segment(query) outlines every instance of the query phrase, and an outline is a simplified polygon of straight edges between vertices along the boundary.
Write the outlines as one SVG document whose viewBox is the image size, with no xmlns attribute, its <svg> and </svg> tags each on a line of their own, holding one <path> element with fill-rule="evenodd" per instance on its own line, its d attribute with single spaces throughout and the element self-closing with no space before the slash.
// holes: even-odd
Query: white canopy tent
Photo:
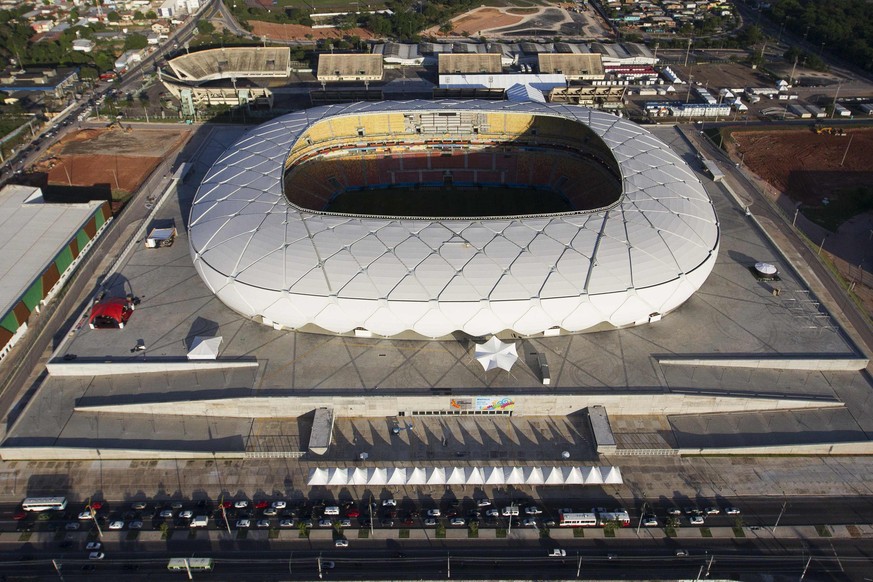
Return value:
<svg viewBox="0 0 873 582">
<path fill-rule="evenodd" d="M 483 344 L 476 344 L 474 355 L 477 360 L 483 367 L 486 372 L 496 368 L 498 368 L 509 371 L 518 359 L 518 355 L 515 343 L 505 343 L 493 336 L 490 340 Z"/>
<path fill-rule="evenodd" d="M 186 357 L 190 360 L 213 360 L 217 359 L 220 347 L 223 340 L 223 336 L 216 336 L 212 337 L 204 336 L 196 336 Z"/>
<path fill-rule="evenodd" d="M 533 466 L 519 467 L 491 466 L 481 467 L 472 467 L 356 468 L 315 468 L 310 470 L 308 485 L 313 486 L 320 485 L 332 487 L 361 486 L 450 485 L 541 485 L 552 486 L 572 484 L 585 485 L 621 484 L 623 480 L 619 467 L 541 467 Z"/>
</svg>

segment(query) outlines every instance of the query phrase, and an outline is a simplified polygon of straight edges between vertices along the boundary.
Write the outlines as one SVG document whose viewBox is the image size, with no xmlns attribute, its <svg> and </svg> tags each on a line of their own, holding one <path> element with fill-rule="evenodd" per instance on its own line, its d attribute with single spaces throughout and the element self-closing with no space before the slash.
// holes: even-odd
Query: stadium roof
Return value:
<svg viewBox="0 0 873 582">
<path fill-rule="evenodd" d="M 494 73 L 498 73 L 502 72 L 501 54 L 493 53 L 457 54 L 440 53 L 438 57 L 438 72 L 441 74 Z"/>
<path fill-rule="evenodd" d="M 291 113 L 253 129 L 225 152 L 206 175 L 193 201 L 189 223 L 191 253 L 198 273 L 225 304 L 243 315 L 285 328 L 313 326 L 339 334 L 361 329 L 388 337 L 411 330 L 425 337 L 442 337 L 460 329 L 476 337 L 508 329 L 527 336 L 558 327 L 574 333 L 604 324 L 619 327 L 647 322 L 678 307 L 702 285 L 713 268 L 719 244 L 719 228 L 714 208 L 696 175 L 669 147 L 638 125 L 609 114 L 581 107 L 527 102 L 449 101 L 391 101 L 327 106 Z M 499 112 L 559 117 L 585 124 L 610 147 L 619 167 L 623 193 L 614 206 L 598 211 L 529 216 L 458 219 L 338 215 L 305 210 L 290 204 L 283 194 L 284 164 L 293 145 L 312 123 L 329 118 L 393 112 L 444 112 L 448 111 Z"/>
<path fill-rule="evenodd" d="M 50 264 L 103 203 L 99 200 L 85 203 L 65 204 L 44 203 L 40 188 L 18 185 L 7 185 L 0 192 L 0 282 L 0 316 L 8 312 L 37 277 L 41 275 Z"/>
<path fill-rule="evenodd" d="M 382 56 L 378 54 L 320 54 L 318 58 L 318 64 L 316 76 L 317 80 L 334 80 L 381 79 L 383 74 L 383 63 Z"/>
<path fill-rule="evenodd" d="M 167 64 L 179 80 L 195 84 L 221 79 L 238 78 L 281 78 L 290 76 L 290 47 L 234 47 L 205 50 L 181 55 L 171 60 Z"/>
</svg>

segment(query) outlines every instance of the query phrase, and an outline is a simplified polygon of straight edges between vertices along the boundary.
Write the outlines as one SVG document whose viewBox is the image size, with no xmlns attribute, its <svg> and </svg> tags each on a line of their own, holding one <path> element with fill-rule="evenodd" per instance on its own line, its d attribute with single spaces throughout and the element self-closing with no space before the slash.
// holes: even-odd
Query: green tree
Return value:
<svg viewBox="0 0 873 582">
<path fill-rule="evenodd" d="M 133 16 L 134 20 L 139 21 L 144 20 L 145 16 L 141 11 L 137 10 L 133 12 Z"/>
<path fill-rule="evenodd" d="M 133 33 L 128 35 L 125 40 L 124 46 L 124 50 L 139 50 L 144 48 L 148 46 L 148 42 L 146 37 L 142 35 L 137 33 Z"/>
<path fill-rule="evenodd" d="M 204 35 L 209 35 L 215 32 L 215 26 L 210 22 L 205 20 L 198 22 L 197 27 L 199 34 Z"/>
<path fill-rule="evenodd" d="M 121 21 L 121 17 L 117 12 L 113 11 L 107 15 L 107 19 L 111 22 L 116 23 Z"/>
<path fill-rule="evenodd" d="M 148 10 L 145 15 L 146 19 L 151 20 L 156 20 L 158 17 L 155 11 L 153 10 Z"/>
</svg>

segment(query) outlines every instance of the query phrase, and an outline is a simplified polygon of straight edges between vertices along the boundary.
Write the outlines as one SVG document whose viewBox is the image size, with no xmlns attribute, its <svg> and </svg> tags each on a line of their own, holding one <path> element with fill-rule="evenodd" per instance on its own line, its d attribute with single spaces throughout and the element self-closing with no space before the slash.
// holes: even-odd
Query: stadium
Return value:
<svg viewBox="0 0 873 582">
<path fill-rule="evenodd" d="M 531 102 L 407 101 L 325 106 L 292 113 L 253 129 L 225 152 L 206 175 L 194 199 L 188 224 L 191 256 L 199 276 L 224 304 L 242 315 L 278 329 L 364 336 L 444 338 L 456 333 L 537 336 L 612 329 L 654 322 L 681 305 L 702 286 L 715 264 L 719 243 L 719 226 L 713 205 L 690 167 L 658 139 L 636 124 L 606 113 L 579 107 Z"/>
</svg>

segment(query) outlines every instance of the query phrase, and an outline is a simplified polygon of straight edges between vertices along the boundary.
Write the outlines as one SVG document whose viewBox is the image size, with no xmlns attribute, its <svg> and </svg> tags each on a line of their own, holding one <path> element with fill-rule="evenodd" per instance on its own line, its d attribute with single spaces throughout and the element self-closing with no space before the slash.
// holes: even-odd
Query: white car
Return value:
<svg viewBox="0 0 873 582">
<path fill-rule="evenodd" d="M 263 520 L 258 520 L 256 524 L 256 527 L 261 528 L 269 528 L 270 526 L 270 520 L 266 519 L 261 519 Z"/>
<path fill-rule="evenodd" d="M 284 528 L 291 528 L 295 526 L 294 520 L 292 519 L 282 519 L 279 523 L 279 527 Z"/>
<path fill-rule="evenodd" d="M 185 519 L 191 519 L 193 516 L 193 511 L 191 510 L 185 510 L 181 512 L 180 511 L 179 517 Z"/>
<path fill-rule="evenodd" d="M 90 560 L 102 560 L 105 556 L 106 555 L 102 552 L 90 552 L 88 556 L 89 561 Z"/>
<path fill-rule="evenodd" d="M 542 513 L 542 509 L 541 511 L 537 506 L 527 506 L 524 511 L 528 515 L 538 515 Z"/>
<path fill-rule="evenodd" d="M 142 529 L 143 525 L 143 521 L 136 520 L 131 522 L 130 521 L 129 527 L 130 529 L 137 530 Z"/>
<path fill-rule="evenodd" d="M 84 511 L 78 514 L 78 519 L 83 520 L 88 520 L 93 519 L 93 517 L 90 511 Z"/>
<path fill-rule="evenodd" d="M 287 505 L 286 501 L 282 500 L 277 500 L 279 501 L 274 501 L 271 506 L 275 509 L 283 509 L 287 507 Z"/>
<path fill-rule="evenodd" d="M 123 529 L 124 525 L 124 521 L 112 521 L 108 526 L 110 530 L 119 530 Z"/>
<path fill-rule="evenodd" d="M 551 557 L 565 557 L 566 555 L 566 550 L 562 549 L 558 549 L 556 548 L 551 551 L 548 555 Z"/>
<path fill-rule="evenodd" d="M 476 501 L 478 507 L 487 507 L 491 505 L 491 501 L 487 498 L 481 498 Z"/>
<path fill-rule="evenodd" d="M 682 514 L 682 511 L 677 507 L 672 507 L 667 510 L 667 514 L 673 516 L 678 516 Z"/>
<path fill-rule="evenodd" d="M 241 519 L 236 522 L 236 528 L 238 529 L 249 528 L 251 525 L 251 521 L 248 519 Z"/>
<path fill-rule="evenodd" d="M 333 526 L 333 522 L 331 520 L 325 519 L 321 519 L 323 520 L 319 520 L 318 525 L 320 527 L 328 527 L 328 528 Z"/>
<path fill-rule="evenodd" d="M 703 525 L 704 523 L 704 519 L 703 517 L 698 515 L 694 515 L 689 518 L 689 521 L 691 525 Z"/>
<path fill-rule="evenodd" d="M 459 517 L 458 517 L 451 518 L 450 523 L 453 526 L 462 526 L 466 524 L 464 518 Z"/>
<path fill-rule="evenodd" d="M 396 506 L 397 504 L 395 499 L 391 498 L 382 501 L 382 506 Z"/>
<path fill-rule="evenodd" d="M 87 542 L 85 549 L 88 551 L 98 551 L 102 549 L 102 543 L 97 541 Z"/>
<path fill-rule="evenodd" d="M 442 512 L 438 509 L 429 509 L 426 514 L 430 517 L 440 517 Z"/>
<path fill-rule="evenodd" d="M 536 527 L 537 523 L 536 518 L 531 517 L 525 519 L 522 524 L 523 526 L 532 527 Z"/>
<path fill-rule="evenodd" d="M 715 507 L 709 507 L 705 508 L 704 513 L 707 515 L 718 515 L 720 512 L 719 508 Z"/>
<path fill-rule="evenodd" d="M 740 509 L 730 506 L 732 507 L 729 507 L 725 508 L 724 513 L 727 515 L 740 515 L 741 513 Z"/>
<path fill-rule="evenodd" d="M 174 514 L 172 510 L 170 509 L 165 509 L 160 512 L 159 517 L 162 518 L 168 519 L 169 518 L 173 518 Z"/>
<path fill-rule="evenodd" d="M 342 547 L 348 547 L 348 540 L 344 539 L 339 539 L 335 540 L 335 547 L 339 548 Z"/>
<path fill-rule="evenodd" d="M 497 517 L 501 514 L 499 510 L 495 508 L 491 508 L 491 509 L 486 510 L 485 515 L 489 517 Z"/>
<path fill-rule="evenodd" d="M 423 522 L 425 526 L 436 526 L 438 521 L 434 518 L 426 518 Z"/>
<path fill-rule="evenodd" d="M 642 520 L 643 526 L 648 527 L 658 527 L 658 522 L 656 516 L 644 516 Z"/>
<path fill-rule="evenodd" d="M 344 519 L 339 520 L 339 525 L 342 527 L 351 527 L 352 525 L 351 519 L 346 518 L 342 518 Z"/>
<path fill-rule="evenodd" d="M 249 503 L 247 500 L 239 500 L 234 502 L 234 507 L 238 509 L 243 509 L 247 507 L 248 507 Z"/>
</svg>

